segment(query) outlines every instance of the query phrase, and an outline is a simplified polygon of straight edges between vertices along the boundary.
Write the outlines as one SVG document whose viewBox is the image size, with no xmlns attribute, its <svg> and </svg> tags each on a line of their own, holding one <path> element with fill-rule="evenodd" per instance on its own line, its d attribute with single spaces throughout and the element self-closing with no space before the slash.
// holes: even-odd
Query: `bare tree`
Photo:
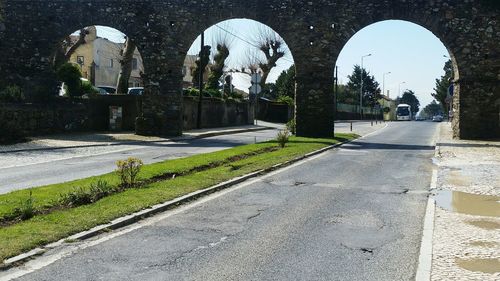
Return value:
<svg viewBox="0 0 500 281">
<path fill-rule="evenodd" d="M 78 40 L 74 42 L 71 38 L 71 36 L 67 36 L 63 41 L 60 46 L 56 51 L 53 62 L 56 69 L 57 69 L 64 63 L 68 62 L 76 50 L 82 45 L 86 43 L 86 37 L 89 33 L 87 28 L 80 29 Z"/>
<path fill-rule="evenodd" d="M 230 47 L 232 42 L 226 33 L 219 32 L 214 35 L 214 37 L 212 45 L 215 45 L 217 52 L 213 54 L 212 63 L 210 67 L 210 72 L 207 83 L 206 88 L 209 89 L 219 89 L 219 82 L 221 78 L 224 74 L 224 70 L 226 66 L 227 60 L 230 54 Z"/>
<path fill-rule="evenodd" d="M 260 52 L 264 54 L 265 59 L 261 60 L 258 64 L 261 71 L 262 75 L 261 85 L 264 86 L 272 69 L 277 65 L 278 60 L 284 57 L 288 54 L 288 50 L 284 41 L 276 32 L 271 29 L 267 27 L 260 27 L 257 35 L 254 41 Z"/>
<path fill-rule="evenodd" d="M 128 93 L 129 80 L 131 75 L 132 69 L 132 63 L 134 55 L 136 48 L 136 46 L 129 37 L 126 37 L 126 40 L 124 44 L 124 49 L 121 50 L 122 59 L 120 60 L 121 68 L 118 78 L 116 93 Z"/>
</svg>

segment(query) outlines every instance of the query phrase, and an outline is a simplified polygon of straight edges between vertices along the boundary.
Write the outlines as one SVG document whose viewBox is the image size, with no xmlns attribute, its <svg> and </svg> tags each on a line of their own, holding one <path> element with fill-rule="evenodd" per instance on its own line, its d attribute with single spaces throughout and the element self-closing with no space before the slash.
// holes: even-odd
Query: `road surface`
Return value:
<svg viewBox="0 0 500 281">
<path fill-rule="evenodd" d="M 259 280 L 411 280 L 415 278 L 424 215 L 431 176 L 436 124 L 424 122 L 395 123 L 364 138 L 277 172 L 234 187 L 129 227 L 87 241 L 75 243 L 53 250 L 21 269 L 29 272 L 18 280 Z"/>
</svg>

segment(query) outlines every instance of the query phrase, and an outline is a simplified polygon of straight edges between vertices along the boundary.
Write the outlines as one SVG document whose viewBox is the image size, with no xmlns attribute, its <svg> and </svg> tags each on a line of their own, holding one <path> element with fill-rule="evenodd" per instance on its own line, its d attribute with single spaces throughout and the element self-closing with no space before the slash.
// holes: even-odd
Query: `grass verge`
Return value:
<svg viewBox="0 0 500 281">
<path fill-rule="evenodd" d="M 305 154 L 333 144 L 354 139 L 356 135 L 346 134 L 336 134 L 334 139 L 319 139 L 292 137 L 285 148 L 276 150 L 265 149 L 277 146 L 276 142 L 269 142 L 247 145 L 216 152 L 161 162 L 144 166 L 139 175 L 139 179 L 144 183 L 140 188 L 127 189 L 122 192 L 105 197 L 91 204 L 67 209 L 54 209 L 51 213 L 37 215 L 28 220 L 18 222 L 0 228 L 0 260 L 17 255 L 37 247 L 108 222 L 119 217 L 133 213 L 160 203 L 168 201 L 189 193 L 194 192 L 245 174 L 256 171 L 299 157 Z M 66 183 L 50 185 L 26 190 L 22 190 L 0 195 L 0 217 L 11 215 L 20 204 L 32 193 L 34 208 L 50 208 L 61 195 L 70 191 L 77 187 L 85 186 L 98 180 L 104 180 L 113 185 L 119 185 L 119 178 L 114 172 L 100 176 L 87 178 Z M 180 175 L 174 178 L 163 179 L 161 175 L 173 174 Z M 198 171 L 195 167 L 207 167 Z"/>
</svg>

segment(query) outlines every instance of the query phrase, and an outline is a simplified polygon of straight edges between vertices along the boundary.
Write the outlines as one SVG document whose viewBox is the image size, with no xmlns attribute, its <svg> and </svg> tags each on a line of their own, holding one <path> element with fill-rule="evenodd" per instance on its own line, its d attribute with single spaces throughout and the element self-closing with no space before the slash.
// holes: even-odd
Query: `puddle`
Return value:
<svg viewBox="0 0 500 281">
<path fill-rule="evenodd" d="M 481 220 L 477 220 L 475 221 L 467 221 L 467 223 L 480 228 L 488 230 L 493 230 L 500 229 L 500 223 L 495 222 L 491 221 Z"/>
<path fill-rule="evenodd" d="M 495 273 L 500 272 L 500 259 L 474 259 L 470 260 L 460 259 L 455 259 L 456 263 L 462 268 L 471 271 L 477 272 L 481 272 L 491 274 Z"/>
<path fill-rule="evenodd" d="M 440 190 L 435 194 L 436 205 L 444 209 L 460 213 L 472 215 L 496 217 L 500 217 L 500 197 L 496 196 L 478 195 L 455 191 L 445 190 Z"/>
<path fill-rule="evenodd" d="M 469 245 L 476 247 L 483 247 L 488 248 L 495 247 L 499 244 L 495 242 L 479 241 L 473 241 L 475 242 L 471 242 Z"/>
</svg>

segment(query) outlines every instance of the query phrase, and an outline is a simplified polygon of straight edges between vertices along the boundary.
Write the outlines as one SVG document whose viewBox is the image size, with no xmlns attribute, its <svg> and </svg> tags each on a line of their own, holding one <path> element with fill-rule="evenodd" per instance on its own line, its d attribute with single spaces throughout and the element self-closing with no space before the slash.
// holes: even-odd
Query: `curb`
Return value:
<svg viewBox="0 0 500 281">
<path fill-rule="evenodd" d="M 419 258 L 415 280 L 416 281 L 431 281 L 433 253 L 433 239 L 435 216 L 435 210 L 436 208 L 435 201 L 432 194 L 429 194 L 424 220 L 424 224 L 421 244 Z M 430 191 L 435 190 L 437 187 L 438 168 L 434 162 L 430 187 Z M 441 129 L 441 124 L 436 131 L 438 139 L 436 139 L 434 156 L 435 160 L 440 154 L 440 147 L 439 145 Z"/>
<path fill-rule="evenodd" d="M 226 181 L 205 189 L 196 191 L 166 202 L 152 206 L 152 207 L 114 220 L 107 224 L 97 226 L 89 230 L 78 233 L 42 247 L 36 248 L 26 253 L 4 260 L 0 267 L 0 272 L 23 264 L 37 256 L 41 255 L 50 249 L 61 245 L 69 240 L 85 240 L 106 232 L 127 226 L 151 216 L 174 208 L 178 206 L 200 198 L 213 193 L 243 182 L 249 179 L 257 177 L 288 166 L 310 157 L 318 155 L 335 148 L 348 143 L 352 141 L 348 141 L 332 145 L 323 148 L 285 162 L 277 164 L 268 168 L 260 170 Z"/>
<path fill-rule="evenodd" d="M 154 143 L 175 142 L 196 139 L 201 139 L 216 136 L 241 133 L 248 132 L 261 131 L 263 130 L 276 129 L 272 127 L 260 127 L 258 128 L 238 129 L 222 131 L 218 132 L 210 132 L 202 134 L 192 136 L 188 136 L 174 137 L 174 138 L 157 141 L 143 141 L 139 140 L 135 141 L 128 141 L 111 143 L 101 144 L 78 145 L 43 148 L 16 149 L 7 151 L 0 151 L 0 154 L 15 153 L 19 152 L 40 151 L 47 151 L 68 149 L 77 148 L 99 147 L 112 146 L 128 145 L 141 144 Z"/>
</svg>

